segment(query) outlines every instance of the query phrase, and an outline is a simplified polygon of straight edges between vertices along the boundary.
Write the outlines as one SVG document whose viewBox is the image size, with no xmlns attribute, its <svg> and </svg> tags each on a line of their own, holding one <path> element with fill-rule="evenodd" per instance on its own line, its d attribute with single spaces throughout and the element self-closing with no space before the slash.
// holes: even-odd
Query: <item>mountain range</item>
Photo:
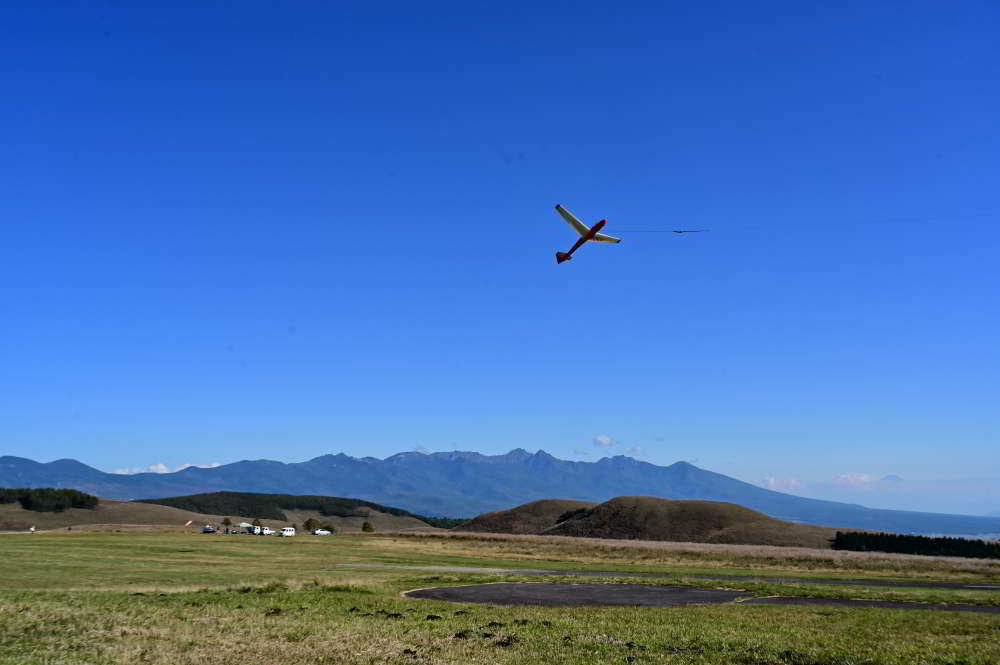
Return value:
<svg viewBox="0 0 1000 665">
<path fill-rule="evenodd" d="M 144 499 L 219 491 L 328 495 L 358 498 L 432 516 L 466 517 L 509 508 L 534 500 L 553 498 L 600 502 L 622 495 L 733 502 L 779 519 L 828 526 L 898 532 L 971 535 L 1000 533 L 1000 518 L 875 509 L 853 504 L 805 498 L 769 490 L 683 462 L 660 466 L 623 456 L 607 457 L 595 462 L 562 461 L 541 450 L 533 454 L 519 448 L 500 456 L 458 451 L 434 453 L 404 452 L 382 459 L 329 454 L 296 464 L 268 460 L 242 461 L 211 468 L 190 467 L 173 473 L 112 474 L 103 472 L 71 459 L 42 463 L 15 456 L 0 456 L 0 487 L 52 487 L 73 488 L 110 499 Z"/>
</svg>

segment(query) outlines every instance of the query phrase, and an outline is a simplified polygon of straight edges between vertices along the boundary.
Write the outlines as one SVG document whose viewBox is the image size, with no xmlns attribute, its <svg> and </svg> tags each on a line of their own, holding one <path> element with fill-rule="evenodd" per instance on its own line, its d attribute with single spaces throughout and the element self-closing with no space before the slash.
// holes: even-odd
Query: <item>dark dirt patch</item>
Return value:
<svg viewBox="0 0 1000 665">
<path fill-rule="evenodd" d="M 519 641 L 517 635 L 506 635 L 498 638 L 494 640 L 494 645 L 500 647 L 510 647 Z"/>
</svg>

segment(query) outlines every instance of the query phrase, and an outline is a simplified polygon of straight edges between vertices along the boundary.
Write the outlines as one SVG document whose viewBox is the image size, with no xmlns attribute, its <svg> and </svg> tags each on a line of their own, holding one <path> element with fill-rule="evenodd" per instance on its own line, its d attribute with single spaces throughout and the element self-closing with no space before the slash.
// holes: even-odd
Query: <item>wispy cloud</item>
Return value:
<svg viewBox="0 0 1000 665">
<path fill-rule="evenodd" d="M 130 467 L 116 468 L 110 473 L 129 475 L 143 473 L 169 473 L 183 470 L 190 467 L 205 468 L 212 468 L 222 466 L 219 462 L 205 463 L 184 463 L 171 470 L 165 463 L 159 462 L 143 467 Z"/>
<path fill-rule="evenodd" d="M 600 447 L 611 447 L 616 445 L 620 442 L 606 435 L 597 435 L 592 438 L 593 445 Z"/>
<path fill-rule="evenodd" d="M 625 455 L 635 458 L 645 458 L 645 452 L 643 448 L 638 445 L 633 445 L 625 451 Z"/>
<path fill-rule="evenodd" d="M 841 486 L 856 487 L 864 487 L 869 486 L 878 481 L 876 477 L 867 473 L 847 473 L 835 475 L 833 479 L 833 484 Z"/>
<path fill-rule="evenodd" d="M 133 467 L 115 468 L 111 473 L 120 474 L 124 474 L 128 475 L 142 473 L 165 473 L 169 472 L 169 468 L 164 463 L 157 463 L 142 467 Z"/>
<path fill-rule="evenodd" d="M 221 464 L 217 462 L 210 463 L 185 463 L 178 466 L 174 471 L 180 471 L 187 468 L 191 467 L 202 468 L 213 468 L 221 466 Z"/>
<path fill-rule="evenodd" d="M 796 478 L 780 478 L 772 476 L 766 476 L 760 484 L 764 487 L 776 491 L 784 492 L 795 491 L 802 489 L 803 485 L 801 481 Z"/>
<path fill-rule="evenodd" d="M 978 515 L 1000 508 L 1000 475 L 959 478 L 916 479 L 882 471 L 878 473 L 870 472 L 847 472 L 830 475 L 820 479 L 776 473 L 765 477 L 756 484 L 769 489 L 811 498 L 859 504 L 872 508 Z"/>
</svg>

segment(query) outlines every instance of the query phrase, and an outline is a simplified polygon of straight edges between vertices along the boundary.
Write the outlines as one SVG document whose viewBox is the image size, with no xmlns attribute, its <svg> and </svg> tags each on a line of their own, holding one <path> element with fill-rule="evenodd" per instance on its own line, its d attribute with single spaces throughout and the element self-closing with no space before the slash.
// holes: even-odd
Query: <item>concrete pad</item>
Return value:
<svg viewBox="0 0 1000 665">
<path fill-rule="evenodd" d="M 712 603 L 724 603 L 743 598 L 750 598 L 751 594 L 735 591 L 682 587 L 612 584 L 495 583 L 477 585 L 420 589 L 404 593 L 408 597 L 471 603 L 482 603 L 505 605 L 581 606 L 590 605 L 673 606 Z"/>
</svg>

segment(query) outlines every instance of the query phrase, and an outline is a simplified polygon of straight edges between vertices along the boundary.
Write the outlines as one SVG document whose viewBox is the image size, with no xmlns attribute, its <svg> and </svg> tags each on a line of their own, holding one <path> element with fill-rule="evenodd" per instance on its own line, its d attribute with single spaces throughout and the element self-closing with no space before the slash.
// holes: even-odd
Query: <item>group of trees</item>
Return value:
<svg viewBox="0 0 1000 665">
<path fill-rule="evenodd" d="M 95 509 L 98 504 L 98 497 L 71 489 L 41 488 L 0 488 L 0 503 L 10 503 L 19 502 L 23 509 L 41 512 L 61 512 L 69 508 Z"/>
<path fill-rule="evenodd" d="M 991 542 L 953 537 L 933 537 L 903 534 L 860 532 L 845 532 L 837 531 L 832 546 L 835 550 L 870 551 L 940 556 L 953 556 L 973 558 L 1000 558 L 1000 542 Z"/>
<path fill-rule="evenodd" d="M 471 520 L 467 518 L 433 517 L 421 515 L 415 515 L 413 516 L 437 528 L 451 529 L 467 522 Z"/>
<path fill-rule="evenodd" d="M 329 531 L 332 533 L 336 533 L 337 529 L 331 524 L 327 522 L 321 522 L 313 518 L 307 518 L 303 524 L 303 528 L 308 532 L 311 532 L 317 529 L 324 529 Z"/>
</svg>

